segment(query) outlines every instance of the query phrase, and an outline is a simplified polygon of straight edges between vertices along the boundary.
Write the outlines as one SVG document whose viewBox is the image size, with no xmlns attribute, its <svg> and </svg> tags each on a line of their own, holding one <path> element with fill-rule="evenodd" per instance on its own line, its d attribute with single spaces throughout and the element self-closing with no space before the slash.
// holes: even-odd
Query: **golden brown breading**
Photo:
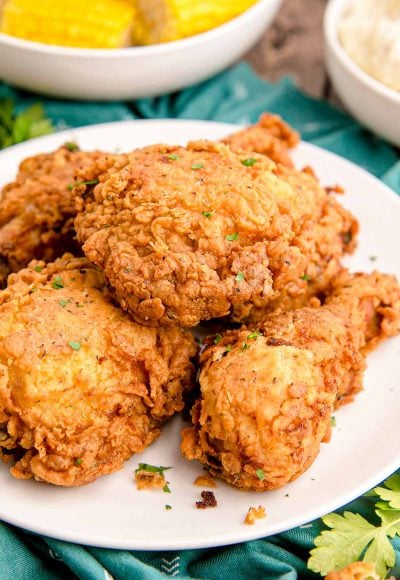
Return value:
<svg viewBox="0 0 400 580">
<path fill-rule="evenodd" d="M 240 304 L 233 309 L 233 320 L 247 324 L 253 324 L 263 320 L 268 312 L 283 312 L 296 308 L 318 304 L 316 297 L 321 297 L 329 291 L 332 281 L 342 270 L 341 260 L 344 254 L 354 252 L 356 245 L 356 238 L 358 231 L 358 223 L 352 214 L 339 203 L 332 189 L 322 187 L 311 168 L 307 167 L 300 171 L 280 166 L 276 168 L 276 173 L 282 178 L 289 182 L 299 195 L 303 195 L 306 190 L 314 211 L 311 237 L 314 242 L 314 249 L 308 260 L 304 273 L 280 291 L 275 293 L 273 298 L 267 300 L 257 297 L 251 302 Z"/>
<path fill-rule="evenodd" d="M 199 377 L 201 396 L 192 409 L 193 426 L 183 430 L 181 449 L 185 458 L 198 460 L 209 468 L 211 473 L 240 488 L 260 491 L 278 488 L 295 479 L 305 471 L 316 458 L 321 442 L 329 439 L 331 427 L 330 418 L 334 408 L 352 399 L 355 393 L 362 388 L 362 376 L 365 366 L 364 356 L 378 341 L 400 332 L 400 289 L 393 276 L 375 274 L 343 275 L 334 292 L 323 307 L 300 309 L 281 314 L 271 314 L 257 327 L 225 332 L 220 340 L 209 340 L 209 345 L 201 355 L 201 371 Z"/>
<path fill-rule="evenodd" d="M 381 580 L 381 577 L 377 574 L 376 569 L 374 563 L 366 562 L 362 562 L 358 561 L 353 563 L 339 571 L 335 572 L 330 572 L 325 578 L 325 580 Z"/>
<path fill-rule="evenodd" d="M 267 156 L 277 163 L 292 167 L 293 163 L 287 151 L 297 145 L 299 141 L 299 134 L 284 122 L 279 116 L 268 113 L 264 113 L 256 124 L 250 126 L 223 139 L 222 142 L 228 145 L 234 151 L 238 152 L 243 151 L 260 153 Z"/>
<path fill-rule="evenodd" d="M 142 450 L 159 436 L 161 423 L 183 408 L 183 394 L 191 385 L 194 370 L 190 359 L 196 352 L 195 342 L 190 334 L 178 328 L 158 329 L 139 326 L 110 301 L 105 291 L 103 274 L 85 259 L 66 255 L 52 264 L 33 262 L 30 267 L 10 276 L 8 288 L 0 293 L 0 413 L 2 460 L 13 459 L 17 461 L 11 472 L 15 477 L 36 479 L 64 486 L 76 486 L 89 483 L 101 475 L 118 470 L 131 455 Z"/>
<path fill-rule="evenodd" d="M 138 322 L 149 325 L 180 324 L 193 327 L 201 320 L 228 315 L 233 306 L 259 299 L 264 302 L 282 295 L 302 293 L 307 285 L 301 278 L 315 253 L 314 230 L 326 204 L 327 192 L 308 174 L 301 174 L 297 180 L 292 177 L 299 173 L 276 165 L 265 156 L 254 154 L 250 166 L 244 154 L 235 154 L 227 146 L 208 142 L 194 142 L 185 148 L 157 144 L 131 153 L 125 167 L 102 176 L 93 192 L 82 189 L 86 196 L 75 222 L 78 237 L 88 258 L 102 267 L 118 301 Z"/>
<path fill-rule="evenodd" d="M 75 175 L 80 168 L 89 167 L 92 162 L 105 154 L 97 152 L 82 152 L 77 149 L 69 150 L 68 146 L 63 146 L 54 152 L 47 154 L 41 154 L 26 159 L 21 163 L 17 177 L 13 182 L 3 187 L 0 200 L 0 258 L 5 267 L 1 277 L 1 287 L 5 286 L 8 271 L 15 272 L 24 267 L 34 258 L 39 259 L 52 260 L 66 251 L 77 251 L 79 247 L 74 238 L 73 219 L 76 213 L 75 206 L 75 190 L 72 186 L 75 181 Z"/>
</svg>

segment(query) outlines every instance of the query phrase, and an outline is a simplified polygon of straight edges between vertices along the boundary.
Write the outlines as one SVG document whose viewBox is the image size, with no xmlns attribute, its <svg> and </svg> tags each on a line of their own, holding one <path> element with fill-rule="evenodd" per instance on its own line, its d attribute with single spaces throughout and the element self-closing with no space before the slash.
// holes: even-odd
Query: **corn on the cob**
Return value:
<svg viewBox="0 0 400 580">
<path fill-rule="evenodd" d="M 133 31 L 134 42 L 138 44 L 151 44 L 171 41 L 186 37 L 195 35 L 213 28 L 233 18 L 243 12 L 257 1 L 255 0 L 209 0 L 137 0 L 138 18 Z"/>
<path fill-rule="evenodd" d="M 7 34 L 43 43 L 67 46 L 94 48 L 115 48 L 129 45 L 131 41 L 131 33 L 135 15 L 135 0 L 5 0 L 0 24 L 0 31 Z"/>
</svg>

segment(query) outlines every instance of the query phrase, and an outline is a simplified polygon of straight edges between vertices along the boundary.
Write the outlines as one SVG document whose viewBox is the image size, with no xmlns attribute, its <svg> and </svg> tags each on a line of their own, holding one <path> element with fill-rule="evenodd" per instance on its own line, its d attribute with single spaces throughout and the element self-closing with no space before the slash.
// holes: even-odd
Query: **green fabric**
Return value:
<svg viewBox="0 0 400 580">
<path fill-rule="evenodd" d="M 0 96 L 13 96 L 20 110 L 39 100 L 44 103 L 47 114 L 59 129 L 97 123 L 138 118 L 171 118 L 204 119 L 236 123 L 254 123 L 265 109 L 277 113 L 302 133 L 304 139 L 341 155 L 364 167 L 400 193 L 400 163 L 398 155 L 394 149 L 361 127 L 344 113 L 326 104 L 307 97 L 298 91 L 290 79 L 284 79 L 276 84 L 270 84 L 259 78 L 243 63 L 195 87 L 189 88 L 179 93 L 151 99 L 143 99 L 130 103 L 85 103 L 41 98 L 0 84 Z M 223 548 L 158 553 L 152 552 L 119 551 L 79 546 L 56 540 L 37 536 L 0 522 L 0 579 L 37 580 L 67 579 L 106 580 L 111 576 L 117 579 L 158 580 L 168 575 L 183 578 L 202 578 L 230 580 L 267 578 L 273 580 L 289 580 L 320 577 L 307 570 L 306 563 L 315 538 L 323 527 L 322 521 L 318 520 L 311 524 L 268 538 Z M 361 498 L 346 507 L 352 511 L 356 511 L 368 518 L 373 515 L 373 499 Z M 396 538 L 393 543 L 397 553 L 397 566 L 393 571 L 394 577 L 400 577 L 400 539 Z"/>
</svg>

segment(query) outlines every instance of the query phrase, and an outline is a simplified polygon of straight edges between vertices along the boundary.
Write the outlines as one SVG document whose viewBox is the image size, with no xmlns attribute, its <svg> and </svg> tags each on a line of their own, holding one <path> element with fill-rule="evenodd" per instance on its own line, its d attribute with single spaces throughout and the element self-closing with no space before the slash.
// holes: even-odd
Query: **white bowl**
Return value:
<svg viewBox="0 0 400 580">
<path fill-rule="evenodd" d="M 261 36 L 265 28 L 273 20 L 282 0 L 259 0 L 256 4 L 234 19 L 207 32 L 181 40 L 163 44 L 119 49 L 82 49 L 49 45 L 24 40 L 0 33 L 0 78 L 16 86 L 49 95 L 68 98 L 104 100 L 129 99 L 157 95 L 177 90 L 205 79 L 219 72 L 240 58 Z"/>
<path fill-rule="evenodd" d="M 325 53 L 326 66 L 336 92 L 347 109 L 364 125 L 373 131 L 379 134 L 395 145 L 400 146 L 400 93 L 376 80 L 361 69 L 348 55 L 340 43 L 338 36 L 338 26 L 345 9 L 349 4 L 351 0 L 330 0 L 326 9 L 324 19 Z"/>
</svg>

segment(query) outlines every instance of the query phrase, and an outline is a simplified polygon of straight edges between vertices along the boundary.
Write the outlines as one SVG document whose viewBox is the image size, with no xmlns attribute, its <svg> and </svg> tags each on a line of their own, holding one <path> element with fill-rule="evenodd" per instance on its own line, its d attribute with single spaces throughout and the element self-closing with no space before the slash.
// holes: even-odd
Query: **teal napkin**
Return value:
<svg viewBox="0 0 400 580">
<path fill-rule="evenodd" d="M 291 79 L 286 78 L 275 84 L 267 83 L 256 76 L 246 64 L 243 63 L 201 84 L 178 93 L 150 99 L 143 99 L 128 103 L 87 103 L 46 99 L 0 84 L 0 97 L 10 96 L 16 100 L 18 109 L 22 109 L 39 100 L 44 103 L 46 113 L 58 129 L 105 122 L 141 118 L 166 118 L 204 119 L 236 123 L 254 123 L 261 113 L 266 110 L 279 114 L 302 134 L 303 139 L 337 153 L 362 166 L 400 193 L 400 161 L 397 152 L 383 141 L 365 130 L 347 115 L 325 103 L 307 97 L 296 89 Z M 148 552 L 122 551 L 85 547 L 35 535 L 0 522 L 0 579 L 37 580 L 70 579 L 98 580 L 134 578 L 140 580 L 157 580 L 167 576 L 229 580 L 268 578 L 272 580 L 294 580 L 298 578 L 319 578 L 307 569 L 306 564 L 315 538 L 324 527 L 320 519 L 312 523 L 275 536 L 228 547 L 174 552 Z M 373 499 L 364 497 L 349 504 L 346 509 L 360 513 L 373 520 Z M 400 577 L 400 537 L 392 541 L 397 553 L 397 566 L 392 572 L 395 577 Z"/>
</svg>

